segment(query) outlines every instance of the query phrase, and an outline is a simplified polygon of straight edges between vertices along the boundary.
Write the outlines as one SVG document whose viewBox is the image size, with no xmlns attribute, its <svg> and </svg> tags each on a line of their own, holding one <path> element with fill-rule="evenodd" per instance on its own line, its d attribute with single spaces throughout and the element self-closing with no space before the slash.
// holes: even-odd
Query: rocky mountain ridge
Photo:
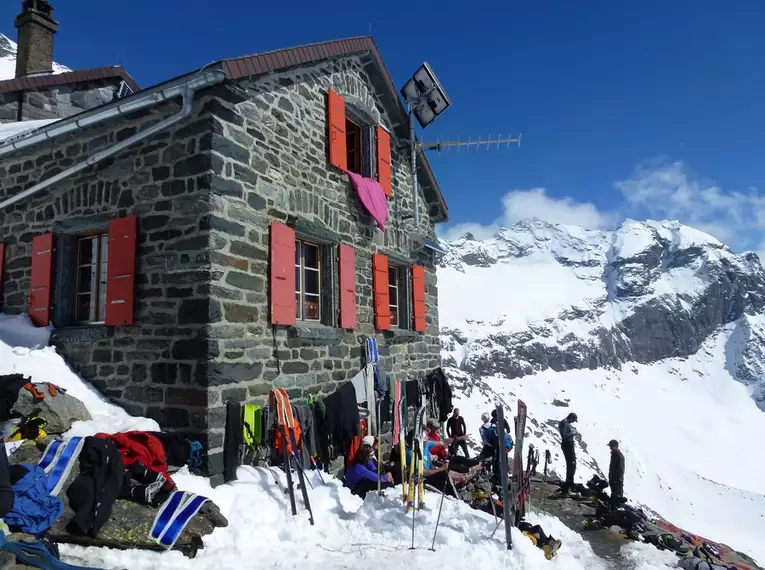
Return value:
<svg viewBox="0 0 765 570">
<path fill-rule="evenodd" d="M 750 387 L 754 400 L 765 410 L 765 355 L 761 346 L 765 336 L 765 272 L 756 253 L 737 254 L 711 236 L 675 221 L 626 221 L 615 231 L 595 231 L 531 220 L 498 231 L 491 239 L 481 241 L 468 234 L 445 244 L 446 253 L 440 261 L 439 284 L 442 339 L 448 365 L 457 366 L 476 377 L 494 375 L 516 378 L 549 369 L 557 371 L 608 367 L 619 368 L 627 362 L 647 363 L 694 354 L 709 337 L 724 329 L 734 329 L 726 344 L 727 368 L 731 375 Z"/>
</svg>

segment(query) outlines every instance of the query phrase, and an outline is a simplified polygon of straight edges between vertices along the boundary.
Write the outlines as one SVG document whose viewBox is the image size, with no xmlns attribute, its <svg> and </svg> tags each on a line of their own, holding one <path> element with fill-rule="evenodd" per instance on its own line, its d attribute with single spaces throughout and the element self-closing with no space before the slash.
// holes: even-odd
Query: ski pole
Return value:
<svg viewBox="0 0 765 570">
<path fill-rule="evenodd" d="M 417 462 L 418 460 L 416 452 L 417 441 L 416 438 L 413 442 L 412 459 L 412 474 L 410 474 L 410 477 L 414 477 L 416 482 L 416 476 L 418 464 Z M 415 550 L 415 516 L 417 509 L 412 507 L 412 532 L 411 545 L 410 550 Z"/>
<path fill-rule="evenodd" d="M 433 538 L 432 544 L 430 550 L 435 552 L 435 547 L 434 549 L 435 542 L 440 520 L 440 518 L 444 501 L 447 484 L 451 482 L 449 471 L 447 469 L 446 475 L 446 479 L 442 491 L 442 497 L 440 502 L 436 525 Z"/>
</svg>

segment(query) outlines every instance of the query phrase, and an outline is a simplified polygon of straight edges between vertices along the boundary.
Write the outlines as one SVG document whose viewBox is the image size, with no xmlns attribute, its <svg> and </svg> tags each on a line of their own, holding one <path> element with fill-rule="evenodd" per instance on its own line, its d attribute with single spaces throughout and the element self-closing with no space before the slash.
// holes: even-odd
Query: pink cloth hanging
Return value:
<svg viewBox="0 0 765 570">
<path fill-rule="evenodd" d="M 345 171 L 357 192 L 361 203 L 376 223 L 380 230 L 384 231 L 386 222 L 388 217 L 387 206 L 387 199 L 384 191 L 380 184 L 374 179 L 366 178 L 350 171 Z"/>
</svg>

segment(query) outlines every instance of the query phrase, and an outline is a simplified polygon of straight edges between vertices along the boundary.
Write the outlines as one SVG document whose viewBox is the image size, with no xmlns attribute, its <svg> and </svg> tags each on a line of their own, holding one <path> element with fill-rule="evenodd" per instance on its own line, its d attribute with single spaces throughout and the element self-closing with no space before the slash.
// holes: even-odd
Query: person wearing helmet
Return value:
<svg viewBox="0 0 765 570">
<path fill-rule="evenodd" d="M 574 439 L 577 434 L 576 429 L 571 425 L 579 420 L 575 413 L 571 413 L 559 422 L 559 430 L 561 437 L 561 447 L 566 463 L 566 478 L 560 492 L 561 497 L 567 496 L 574 483 L 574 477 L 576 469 L 576 463 L 575 444 Z"/>
<path fill-rule="evenodd" d="M 613 509 L 622 502 L 624 483 L 625 460 L 623 455 L 619 448 L 619 442 L 613 439 L 608 444 L 611 451 L 611 458 L 609 468 L 608 479 L 610 490 L 610 505 Z"/>
</svg>

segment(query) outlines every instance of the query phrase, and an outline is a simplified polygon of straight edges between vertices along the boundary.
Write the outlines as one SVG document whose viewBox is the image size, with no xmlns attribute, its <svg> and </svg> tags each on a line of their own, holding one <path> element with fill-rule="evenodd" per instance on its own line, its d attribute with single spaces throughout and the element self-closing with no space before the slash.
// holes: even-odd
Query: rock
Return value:
<svg viewBox="0 0 765 570">
<path fill-rule="evenodd" d="M 64 502 L 65 508 L 63 514 L 51 529 L 52 540 L 58 543 L 121 549 L 139 548 L 144 550 L 165 551 L 158 544 L 149 538 L 149 531 L 156 515 L 157 509 L 122 500 L 117 500 L 112 510 L 111 517 L 96 537 L 87 537 L 71 535 L 66 530 L 66 525 L 73 515 L 66 493 L 69 486 L 80 472 L 76 461 L 71 473 L 58 496 Z M 208 501 L 183 531 L 173 549 L 178 550 L 192 559 L 203 545 L 202 537 L 210 534 L 217 527 L 224 527 L 229 524 L 214 504 Z M 10 463 L 15 464 L 22 463 L 37 464 L 50 438 L 43 442 L 25 442 L 9 459 Z"/>
</svg>

